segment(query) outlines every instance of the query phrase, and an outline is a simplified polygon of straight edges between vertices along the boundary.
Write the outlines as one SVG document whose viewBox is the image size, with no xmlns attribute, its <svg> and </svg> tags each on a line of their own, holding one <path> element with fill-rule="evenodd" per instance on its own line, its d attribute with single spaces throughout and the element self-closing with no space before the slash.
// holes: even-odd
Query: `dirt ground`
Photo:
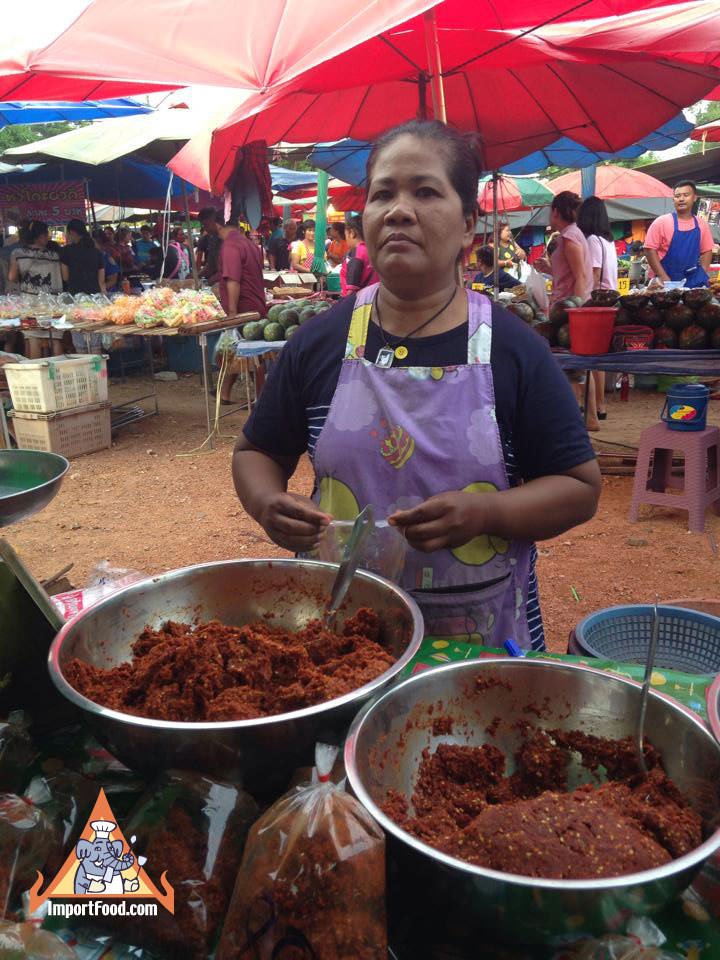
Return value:
<svg viewBox="0 0 720 960">
<path fill-rule="evenodd" d="M 47 578 L 71 561 L 74 565 L 68 577 L 74 586 L 83 586 L 98 561 L 151 574 L 194 563 L 238 557 L 274 557 L 286 555 L 242 509 L 234 493 L 230 473 L 233 438 L 239 433 L 247 413 L 234 413 L 222 420 L 223 437 L 214 451 L 192 452 L 206 439 L 205 409 L 198 378 L 194 375 L 169 383 L 157 382 L 161 413 L 120 429 L 111 449 L 73 460 L 60 494 L 44 511 L 2 531 L 38 579 Z M 590 523 L 540 545 L 539 578 L 547 640 L 551 650 L 564 651 L 570 629 L 589 612 L 611 605 L 683 598 L 718 598 L 720 518 L 708 513 L 705 534 L 688 534 L 684 512 L 645 507 L 638 525 L 627 521 L 632 477 L 605 477 L 599 512 Z M 653 392 L 634 391 L 628 404 L 609 399 L 609 418 L 596 438 L 632 444 L 641 427 L 656 422 L 664 397 Z M 126 383 L 110 385 L 110 397 L 116 403 L 146 391 L 135 377 Z M 309 494 L 312 482 L 311 466 L 305 458 L 292 482 L 293 490 Z M 711 404 L 710 422 L 720 424 L 720 402 Z"/>
</svg>

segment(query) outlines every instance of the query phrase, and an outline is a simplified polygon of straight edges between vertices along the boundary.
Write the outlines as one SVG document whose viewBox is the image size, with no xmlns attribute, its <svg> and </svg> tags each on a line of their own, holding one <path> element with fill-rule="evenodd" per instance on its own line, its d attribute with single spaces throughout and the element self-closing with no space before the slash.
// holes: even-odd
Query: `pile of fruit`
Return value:
<svg viewBox="0 0 720 960">
<path fill-rule="evenodd" d="M 107 324 L 126 325 L 134 325 L 142 327 L 155 327 L 159 326 L 176 327 L 223 319 L 225 314 L 219 302 L 212 291 L 186 289 L 175 291 L 167 287 L 159 287 L 149 290 L 140 297 L 123 295 L 116 297 L 114 301 L 102 310 L 102 318 Z"/>
<path fill-rule="evenodd" d="M 583 305 L 579 298 L 573 297 L 554 303 L 547 321 L 535 324 L 534 329 L 548 340 L 551 346 L 569 348 L 568 310 L 580 306 L 617 306 L 615 327 L 637 326 L 648 328 L 654 333 L 650 349 L 720 349 L 720 299 L 715 298 L 713 289 L 704 288 L 664 290 L 649 288 L 642 292 L 635 292 L 622 296 L 615 291 L 594 291 L 590 300 Z"/>
<path fill-rule="evenodd" d="M 250 341 L 264 340 L 270 342 L 276 342 L 289 339 L 299 328 L 301 324 L 326 311 L 333 304 L 328 301 L 312 298 L 274 304 L 269 309 L 267 318 L 259 321 L 252 321 L 244 324 L 241 331 L 243 339 Z"/>
</svg>

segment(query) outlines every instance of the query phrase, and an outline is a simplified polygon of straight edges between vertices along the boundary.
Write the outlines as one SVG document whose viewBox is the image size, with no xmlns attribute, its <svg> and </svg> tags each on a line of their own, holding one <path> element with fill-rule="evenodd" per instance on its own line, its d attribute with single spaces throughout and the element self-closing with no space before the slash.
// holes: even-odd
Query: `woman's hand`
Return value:
<svg viewBox="0 0 720 960">
<path fill-rule="evenodd" d="M 550 261 L 547 256 L 542 256 L 535 260 L 532 265 L 535 269 L 542 273 L 550 275 L 552 274 L 552 269 Z"/>
<path fill-rule="evenodd" d="M 326 527 L 333 518 L 320 511 L 312 500 L 298 494 L 286 492 L 275 492 L 270 494 L 261 502 L 257 517 L 258 521 L 275 543 L 294 552 L 308 552 L 316 549 Z"/>
<path fill-rule="evenodd" d="M 482 494 L 453 491 L 433 496 L 413 509 L 396 512 L 388 518 L 391 525 L 401 528 L 411 546 L 420 551 L 429 552 L 445 548 L 454 548 L 465 544 L 478 535 L 487 532 L 484 528 L 488 494 Z"/>
</svg>

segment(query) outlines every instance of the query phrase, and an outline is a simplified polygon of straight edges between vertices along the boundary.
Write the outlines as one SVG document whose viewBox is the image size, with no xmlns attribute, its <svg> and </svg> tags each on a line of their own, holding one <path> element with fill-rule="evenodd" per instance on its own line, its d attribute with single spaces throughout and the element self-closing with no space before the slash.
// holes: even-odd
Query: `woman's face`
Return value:
<svg viewBox="0 0 720 960">
<path fill-rule="evenodd" d="M 426 291 L 446 283 L 455 270 L 458 254 L 472 244 L 475 222 L 475 217 L 463 215 L 461 199 L 450 182 L 443 152 L 434 143 L 405 134 L 389 144 L 378 156 L 373 167 L 367 202 L 363 215 L 363 231 L 370 258 L 384 282 L 408 287 L 420 293 L 419 282 Z"/>
<path fill-rule="evenodd" d="M 512 239 L 512 235 L 509 226 L 505 225 L 500 232 L 500 239 L 503 244 L 508 244 Z"/>
<path fill-rule="evenodd" d="M 308 227 L 305 232 L 305 239 L 311 243 L 314 243 L 315 235 L 315 227 Z"/>
<path fill-rule="evenodd" d="M 549 225 L 553 231 L 560 231 L 566 226 L 565 222 L 556 209 L 551 207 L 549 218 Z"/>
<path fill-rule="evenodd" d="M 47 245 L 50 236 L 46 233 L 37 236 L 33 242 L 33 245 L 40 248 L 45 248 Z"/>
</svg>

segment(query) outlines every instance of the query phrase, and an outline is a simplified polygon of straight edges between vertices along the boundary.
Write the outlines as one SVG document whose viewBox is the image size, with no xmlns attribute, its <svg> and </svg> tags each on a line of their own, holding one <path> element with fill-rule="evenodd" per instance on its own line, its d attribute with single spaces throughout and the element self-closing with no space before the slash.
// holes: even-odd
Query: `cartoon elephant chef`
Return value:
<svg viewBox="0 0 720 960">
<path fill-rule="evenodd" d="M 110 841 L 110 833 L 117 827 L 113 821 L 96 820 L 89 823 L 96 837 L 92 842 L 81 838 L 76 845 L 76 856 L 81 861 L 75 874 L 74 887 L 74 894 L 120 894 L 131 892 L 138 880 L 134 880 L 124 885 L 121 872 L 130 868 L 136 862 L 133 854 L 129 852 L 123 855 L 123 844 L 121 840 Z"/>
</svg>

